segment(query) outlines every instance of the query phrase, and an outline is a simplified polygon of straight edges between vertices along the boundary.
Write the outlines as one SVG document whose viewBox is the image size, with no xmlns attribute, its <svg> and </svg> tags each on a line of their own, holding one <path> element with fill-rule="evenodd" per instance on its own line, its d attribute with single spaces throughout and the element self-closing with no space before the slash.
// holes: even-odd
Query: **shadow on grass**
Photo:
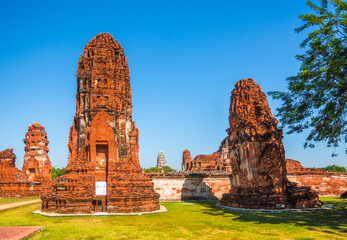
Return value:
<svg viewBox="0 0 347 240">
<path fill-rule="evenodd" d="M 305 227 L 310 230 L 316 230 L 332 234 L 343 233 L 347 233 L 347 200 L 336 200 L 330 201 L 323 201 L 334 205 L 334 209 L 328 210 L 305 211 L 285 212 L 271 212 L 247 211 L 231 210 L 215 206 L 216 202 L 195 202 L 205 207 L 204 214 L 229 218 L 233 221 L 251 222 L 258 224 L 288 224 L 296 226 Z M 320 228 L 326 228 L 324 230 Z"/>
</svg>

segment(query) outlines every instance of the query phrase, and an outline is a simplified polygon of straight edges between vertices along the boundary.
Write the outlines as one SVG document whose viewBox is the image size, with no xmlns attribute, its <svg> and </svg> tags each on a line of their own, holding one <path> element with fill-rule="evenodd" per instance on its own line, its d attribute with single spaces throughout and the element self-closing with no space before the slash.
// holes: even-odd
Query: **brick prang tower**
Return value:
<svg viewBox="0 0 347 240">
<path fill-rule="evenodd" d="M 270 209 L 283 208 L 312 208 L 319 207 L 321 204 L 318 198 L 318 194 L 309 187 L 298 187 L 295 183 L 289 182 L 286 176 L 285 152 L 284 147 L 282 142 L 283 136 L 282 130 L 277 128 L 278 121 L 273 117 L 265 94 L 253 79 L 242 79 L 237 82 L 231 96 L 229 115 L 229 129 L 227 129 L 228 137 L 222 143 L 226 157 L 230 162 L 232 173 L 231 189 L 229 194 L 225 194 L 221 200 L 221 204 L 233 207 L 254 208 L 266 208 Z"/>
<path fill-rule="evenodd" d="M 139 149 L 138 140 L 139 131 L 132 120 L 132 110 L 130 77 L 128 63 L 121 44 L 108 33 L 101 33 L 95 37 L 86 45 L 78 63 L 76 105 L 76 112 L 69 135 L 69 162 L 67 168 L 68 174 L 58 178 L 51 193 L 42 197 L 44 211 L 67 213 L 91 213 L 98 211 L 129 213 L 136 212 L 147 212 L 159 210 L 159 196 L 154 190 L 149 178 L 144 175 L 140 166 L 138 153 Z M 96 182 L 107 182 L 107 192 L 106 201 L 97 202 L 100 209 L 96 209 L 96 203 L 95 186 Z"/>
</svg>

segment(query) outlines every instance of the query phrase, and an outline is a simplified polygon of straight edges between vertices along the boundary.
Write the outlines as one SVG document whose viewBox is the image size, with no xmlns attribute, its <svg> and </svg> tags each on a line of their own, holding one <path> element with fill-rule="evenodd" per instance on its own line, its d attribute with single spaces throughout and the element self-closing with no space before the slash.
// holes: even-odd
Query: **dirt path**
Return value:
<svg viewBox="0 0 347 240">
<path fill-rule="evenodd" d="M 16 208 L 27 205 L 39 203 L 42 201 L 40 199 L 36 199 L 34 200 L 24 201 L 20 202 L 12 203 L 0 205 L 0 212 L 3 211 L 11 209 Z"/>
</svg>

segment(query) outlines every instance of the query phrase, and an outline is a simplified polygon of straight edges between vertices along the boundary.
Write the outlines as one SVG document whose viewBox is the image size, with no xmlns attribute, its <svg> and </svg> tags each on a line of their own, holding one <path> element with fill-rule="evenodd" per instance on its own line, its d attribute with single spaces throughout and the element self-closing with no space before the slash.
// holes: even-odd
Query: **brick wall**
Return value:
<svg viewBox="0 0 347 240">
<path fill-rule="evenodd" d="M 223 194 L 230 192 L 230 180 L 227 174 L 223 175 L 192 175 L 178 174 L 174 175 L 162 174 L 145 174 L 150 176 L 155 190 L 160 196 L 160 201 L 173 201 L 196 200 L 220 200 Z M 347 191 L 347 173 L 312 172 L 306 171 L 300 172 L 292 172 L 287 175 L 288 180 L 294 182 L 298 183 L 299 186 L 312 186 L 312 189 L 318 192 L 320 196 L 340 196 L 343 192 Z"/>
<path fill-rule="evenodd" d="M 221 176 L 211 176 L 189 175 L 163 176 L 156 175 L 158 176 L 151 176 L 152 183 L 154 184 L 154 188 L 157 193 L 160 194 L 160 201 L 171 201 L 194 200 L 217 200 L 221 199 L 223 193 L 229 192 L 230 188 L 230 181 L 227 175 Z"/>
<path fill-rule="evenodd" d="M 288 181 L 296 182 L 300 186 L 312 186 L 312 189 L 318 192 L 320 196 L 340 196 L 343 192 L 347 191 L 347 173 L 327 172 L 317 172 L 301 171 L 296 172 L 291 172 L 287 174 Z"/>
</svg>

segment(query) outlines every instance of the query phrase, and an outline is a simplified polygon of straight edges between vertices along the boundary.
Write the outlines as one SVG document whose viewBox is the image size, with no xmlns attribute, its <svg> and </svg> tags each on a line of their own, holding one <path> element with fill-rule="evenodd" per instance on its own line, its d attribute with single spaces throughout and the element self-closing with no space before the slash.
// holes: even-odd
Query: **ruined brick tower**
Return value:
<svg viewBox="0 0 347 240">
<path fill-rule="evenodd" d="M 80 212 L 91 213 L 96 211 L 119 212 L 125 213 L 154 211 L 159 209 L 159 196 L 154 190 L 149 178 L 144 175 L 140 166 L 138 153 L 139 149 L 138 140 L 139 131 L 132 120 L 132 108 L 130 78 L 127 59 L 120 43 L 107 33 L 102 33 L 93 38 L 85 47 L 78 63 L 77 81 L 76 112 L 69 135 L 69 162 L 67 168 L 68 174 L 57 179 L 53 191 L 42 198 L 44 211 L 52 211 L 64 213 L 76 213 Z M 96 200 L 95 188 L 96 182 L 106 182 L 107 195 L 106 200 Z M 95 208 L 98 203 L 99 210 Z"/>
<path fill-rule="evenodd" d="M 302 187 L 298 188 L 295 183 L 289 182 L 286 177 L 285 153 L 282 141 L 283 136 L 282 131 L 277 128 L 278 121 L 273 117 L 265 95 L 262 91 L 259 85 L 255 84 L 254 79 L 244 79 L 237 82 L 231 96 L 229 121 L 230 127 L 227 131 L 228 136 L 222 143 L 226 157 L 230 161 L 232 172 L 231 191 L 222 198 L 222 204 L 234 207 L 257 208 L 307 208 L 320 206 L 317 193 L 313 191 L 308 187 Z"/>
<path fill-rule="evenodd" d="M 33 123 L 28 129 L 28 131 L 25 136 L 24 141 L 26 145 L 24 149 L 25 150 L 24 161 L 22 171 L 27 175 L 29 180 L 33 182 L 40 182 L 41 184 L 42 192 L 44 192 L 50 188 L 52 183 L 51 173 L 52 169 L 50 160 L 48 156 L 49 149 L 48 148 L 48 143 L 47 134 L 45 128 L 41 124 L 37 123 Z"/>
</svg>

